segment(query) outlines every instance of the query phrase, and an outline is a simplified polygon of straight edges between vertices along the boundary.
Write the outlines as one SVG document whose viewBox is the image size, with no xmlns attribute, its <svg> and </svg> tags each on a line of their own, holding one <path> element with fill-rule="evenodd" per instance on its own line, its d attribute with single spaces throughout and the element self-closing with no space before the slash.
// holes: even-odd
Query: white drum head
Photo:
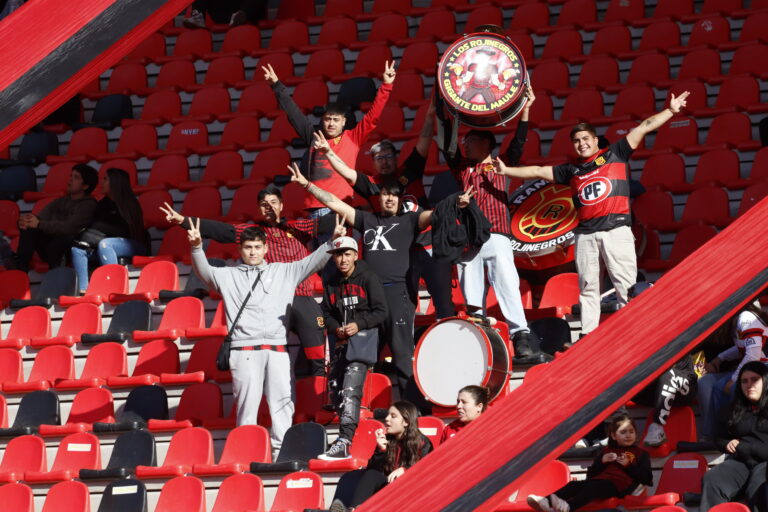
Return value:
<svg viewBox="0 0 768 512">
<path fill-rule="evenodd" d="M 448 407 L 455 407 L 458 391 L 466 385 L 485 385 L 489 375 L 489 347 L 483 331 L 468 321 L 459 319 L 450 319 L 439 323 L 431 327 L 420 340 L 415 357 L 414 370 L 418 385 L 428 400 L 437 405 Z"/>
</svg>

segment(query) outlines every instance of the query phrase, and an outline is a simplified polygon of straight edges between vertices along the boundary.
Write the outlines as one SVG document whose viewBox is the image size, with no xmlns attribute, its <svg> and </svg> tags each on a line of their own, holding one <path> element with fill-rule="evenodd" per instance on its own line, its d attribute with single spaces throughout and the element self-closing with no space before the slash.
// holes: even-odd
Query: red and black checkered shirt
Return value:
<svg viewBox="0 0 768 512">
<path fill-rule="evenodd" d="M 505 176 L 494 172 L 492 163 L 484 163 L 478 164 L 462 158 L 461 165 L 453 166 L 452 171 L 455 178 L 465 191 L 471 184 L 475 193 L 474 198 L 479 208 L 492 224 L 491 232 L 509 235 L 511 227 Z"/>
<path fill-rule="evenodd" d="M 311 252 L 308 248 L 308 244 L 317 236 L 318 226 L 318 220 L 302 218 L 279 223 L 273 226 L 263 223 L 255 224 L 267 234 L 268 251 L 265 258 L 268 263 L 279 262 L 290 262 L 297 261 L 309 255 Z M 314 296 L 311 281 L 308 279 L 301 282 L 296 289 L 296 296 Z M 238 244 L 241 232 L 254 224 L 240 224 L 235 226 L 235 233 Z"/>
</svg>

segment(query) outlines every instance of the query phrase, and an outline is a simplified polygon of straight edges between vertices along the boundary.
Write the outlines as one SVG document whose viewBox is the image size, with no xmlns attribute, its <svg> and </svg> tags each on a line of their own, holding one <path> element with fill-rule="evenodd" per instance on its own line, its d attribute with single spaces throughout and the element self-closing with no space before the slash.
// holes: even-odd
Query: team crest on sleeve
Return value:
<svg viewBox="0 0 768 512">
<path fill-rule="evenodd" d="M 593 205 L 602 201 L 610 195 L 612 190 L 612 185 L 610 180 L 604 177 L 595 177 L 590 179 L 589 179 L 579 185 L 578 192 L 579 201 L 584 205 Z"/>
</svg>

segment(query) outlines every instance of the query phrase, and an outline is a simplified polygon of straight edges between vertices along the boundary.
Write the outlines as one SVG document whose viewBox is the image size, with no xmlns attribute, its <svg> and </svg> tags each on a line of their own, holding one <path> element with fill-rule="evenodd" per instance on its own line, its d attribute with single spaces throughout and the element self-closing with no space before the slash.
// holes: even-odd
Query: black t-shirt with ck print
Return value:
<svg viewBox="0 0 768 512">
<path fill-rule="evenodd" d="M 406 212 L 393 216 L 386 217 L 357 209 L 355 213 L 355 228 L 362 233 L 362 257 L 385 284 L 406 282 L 406 277 L 410 264 L 410 249 L 419 232 L 418 223 L 419 214 L 412 212 Z"/>
</svg>

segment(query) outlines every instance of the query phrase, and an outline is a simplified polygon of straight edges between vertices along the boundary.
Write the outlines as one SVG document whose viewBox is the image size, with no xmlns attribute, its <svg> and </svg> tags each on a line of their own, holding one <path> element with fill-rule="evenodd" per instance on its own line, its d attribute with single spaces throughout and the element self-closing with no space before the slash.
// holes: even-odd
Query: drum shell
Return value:
<svg viewBox="0 0 768 512">
<path fill-rule="evenodd" d="M 511 360 L 508 348 L 499 333 L 490 326 L 457 317 L 450 317 L 441 320 L 429 327 L 419 339 L 414 356 L 414 376 L 418 388 L 431 403 L 443 407 L 454 407 L 458 391 L 463 387 L 471 384 L 489 387 L 491 401 L 497 398 L 508 384 Z M 482 344 L 481 350 L 487 359 L 481 363 L 470 356 L 477 356 L 478 344 Z M 467 377 L 465 371 L 472 373 L 472 378 Z M 473 366 L 479 368 L 466 368 Z"/>
</svg>

